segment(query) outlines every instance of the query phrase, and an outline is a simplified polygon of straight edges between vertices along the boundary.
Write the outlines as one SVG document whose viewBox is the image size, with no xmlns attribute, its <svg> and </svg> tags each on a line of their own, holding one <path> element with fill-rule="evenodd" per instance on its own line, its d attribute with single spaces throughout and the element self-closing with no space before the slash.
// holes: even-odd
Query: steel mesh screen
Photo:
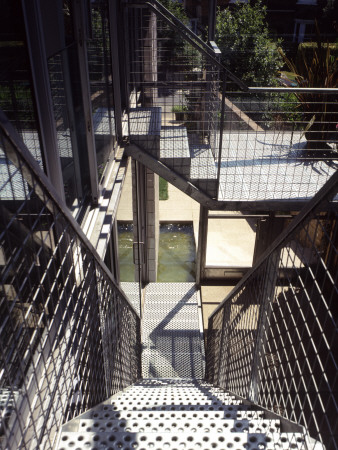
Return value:
<svg viewBox="0 0 338 450">
<path fill-rule="evenodd" d="M 149 131 L 149 119 L 146 115 L 134 117 L 135 113 L 133 107 L 130 112 L 130 140 L 185 178 L 191 181 L 211 196 L 216 197 L 216 187 L 217 169 L 215 163 L 218 156 L 216 136 L 220 128 L 221 101 L 219 94 L 221 87 L 221 78 L 217 64 L 195 45 L 184 38 L 164 17 L 145 9 L 129 12 L 129 29 L 133 36 L 130 47 L 130 75 L 129 90 L 135 93 L 136 99 L 135 106 L 151 110 L 154 122 L 159 126 L 151 128 L 151 134 L 159 137 L 150 144 L 138 136 Z"/>
<path fill-rule="evenodd" d="M 215 53 L 206 50 L 205 44 L 187 32 L 183 24 L 177 24 L 163 8 L 154 0 L 155 7 L 128 9 L 129 63 L 129 91 L 134 94 L 134 103 L 129 114 L 129 137 L 132 142 L 177 173 L 209 196 L 225 202 L 258 202 L 264 208 L 266 202 L 277 208 L 276 202 L 283 201 L 283 209 L 290 199 L 300 204 L 313 197 L 335 171 L 338 163 L 337 148 L 337 89 L 314 89 L 305 84 L 306 89 L 278 87 L 248 87 L 225 67 L 219 64 Z M 137 114 L 134 108 L 144 108 L 143 115 Z M 244 56 L 239 53 L 236 57 L 239 61 Z"/>
<path fill-rule="evenodd" d="M 61 424 L 105 399 L 134 381 L 140 376 L 139 327 L 139 317 L 113 282 L 106 268 L 94 254 L 90 245 L 77 231 L 77 227 L 57 203 L 39 176 L 1 127 L 0 146 L 2 153 L 0 199 L 0 275 L 1 279 L 0 318 L 0 383 L 1 403 L 0 448 L 53 448 Z"/>
<path fill-rule="evenodd" d="M 338 275 L 337 210 L 335 204 L 329 201 L 338 191 L 338 174 L 331 181 L 331 190 L 327 189 L 325 198 L 310 210 L 304 218 L 299 219 L 294 230 L 287 233 L 281 243 L 252 271 L 209 320 L 207 360 L 207 379 L 272 411 L 304 426 L 311 437 L 319 439 L 330 449 L 336 448 L 335 439 L 337 427 L 337 361 L 335 351 L 337 335 L 335 302 L 338 297 L 337 279 Z"/>
</svg>

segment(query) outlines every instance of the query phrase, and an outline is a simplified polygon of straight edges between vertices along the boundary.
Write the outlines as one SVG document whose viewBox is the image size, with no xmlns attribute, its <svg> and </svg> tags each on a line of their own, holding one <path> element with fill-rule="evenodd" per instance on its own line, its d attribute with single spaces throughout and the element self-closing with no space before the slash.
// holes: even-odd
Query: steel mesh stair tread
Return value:
<svg viewBox="0 0 338 450">
<path fill-rule="evenodd" d="M 174 431 L 178 433 L 187 432 L 198 432 L 209 433 L 240 432 L 261 433 L 265 432 L 272 433 L 279 432 L 280 422 L 277 420 L 266 420 L 230 419 L 206 420 L 202 418 L 198 419 L 188 419 L 184 420 L 175 418 L 168 418 L 156 420 L 143 418 L 145 419 L 115 419 L 107 421 L 106 419 L 79 419 L 78 427 L 78 431 L 93 432 L 118 432 L 139 433 L 137 432 L 156 433 L 161 431 L 164 433 L 169 433 Z M 65 426 L 64 431 L 68 431 Z"/>
<path fill-rule="evenodd" d="M 185 282 L 175 283 L 165 282 L 163 283 L 149 283 L 146 288 L 147 295 L 156 294 L 165 294 L 169 296 L 172 295 L 176 295 L 177 293 L 182 294 L 187 294 L 189 293 L 194 294 L 196 290 L 196 284 L 193 282 Z"/>
<path fill-rule="evenodd" d="M 161 159 L 163 158 L 167 159 L 172 158 L 190 158 L 189 144 L 188 139 L 187 131 L 186 127 L 180 126 L 162 126 L 160 135 L 161 137 L 160 153 Z"/>
<path fill-rule="evenodd" d="M 225 407 L 221 410 L 203 411 L 197 409 L 193 411 L 190 410 L 182 411 L 180 405 L 175 409 L 157 411 L 152 409 L 138 410 L 115 410 L 112 405 L 103 404 L 105 405 L 100 405 L 82 414 L 79 418 L 69 422 L 70 424 L 74 421 L 79 420 L 118 420 L 163 420 L 176 418 L 182 420 L 250 420 L 261 421 L 266 420 L 262 411 L 251 407 L 235 405 L 229 409 L 229 407 Z"/>
<path fill-rule="evenodd" d="M 160 147 L 160 160 L 169 167 L 181 175 L 187 178 L 189 178 L 191 161 L 187 131 L 186 127 L 180 126 L 165 126 L 161 128 Z"/>
<path fill-rule="evenodd" d="M 144 377 L 168 378 L 203 378 L 204 372 L 204 350 L 200 328 L 198 306 L 198 290 L 195 283 L 150 283 L 145 289 L 145 304 L 142 331 L 142 373 Z M 169 301 L 163 303 L 163 299 Z"/>
<path fill-rule="evenodd" d="M 139 291 L 139 286 L 137 282 L 120 282 L 121 287 L 124 292 L 131 303 L 139 314 L 140 314 L 140 310 Z"/>
<path fill-rule="evenodd" d="M 152 447 L 157 450 L 182 448 L 208 450 L 212 448 L 224 449 L 230 442 L 234 448 L 245 448 L 251 450 L 259 448 L 276 450 L 276 443 L 279 449 L 304 449 L 304 440 L 302 434 L 298 433 L 232 433 L 216 434 L 209 436 L 202 432 L 180 433 L 174 433 L 170 432 L 165 434 L 162 432 L 153 433 L 103 432 L 64 432 L 60 440 L 59 450 L 65 450 L 77 448 L 89 448 L 130 449 L 134 448 L 147 450 Z"/>
<path fill-rule="evenodd" d="M 141 148 L 157 159 L 159 159 L 160 153 L 160 143 L 161 121 L 161 107 L 149 107 L 147 108 L 132 108 L 129 113 L 129 136 L 131 143 L 137 144 Z"/>
<path fill-rule="evenodd" d="M 216 168 L 214 158 L 210 146 L 206 144 L 202 144 L 198 145 L 194 144 L 195 145 L 190 145 L 191 164 L 190 175 L 190 180 L 216 180 L 217 178 Z"/>
<path fill-rule="evenodd" d="M 134 138 L 138 136 L 160 136 L 161 128 L 161 107 L 150 107 L 146 108 L 131 108 L 129 114 L 129 119 L 130 129 L 129 134 L 130 138 Z"/>
<path fill-rule="evenodd" d="M 93 120 L 94 134 L 99 135 L 106 135 L 115 134 L 115 119 L 114 115 L 115 115 L 114 109 L 110 109 L 103 107 L 98 107 L 93 116 Z"/>
</svg>

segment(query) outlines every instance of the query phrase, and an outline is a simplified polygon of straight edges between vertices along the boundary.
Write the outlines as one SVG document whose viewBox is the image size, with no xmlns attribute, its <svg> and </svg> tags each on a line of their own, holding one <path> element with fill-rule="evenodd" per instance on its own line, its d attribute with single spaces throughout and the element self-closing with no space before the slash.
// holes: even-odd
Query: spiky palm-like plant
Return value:
<svg viewBox="0 0 338 450">
<path fill-rule="evenodd" d="M 338 143 L 338 94 L 314 92 L 302 92 L 300 91 L 295 94 L 299 102 L 299 106 L 303 113 L 304 120 L 306 124 L 304 132 L 307 142 L 307 149 L 321 151 L 331 149 L 328 145 L 328 141 Z M 289 69 L 294 75 L 299 87 L 308 88 L 338 88 L 338 61 L 336 57 L 331 54 L 331 46 L 328 42 L 324 42 L 316 24 L 316 44 L 312 49 L 312 54 L 310 58 L 305 50 L 304 46 L 300 46 L 298 56 L 295 62 L 288 59 L 280 49 L 280 51 Z"/>
</svg>

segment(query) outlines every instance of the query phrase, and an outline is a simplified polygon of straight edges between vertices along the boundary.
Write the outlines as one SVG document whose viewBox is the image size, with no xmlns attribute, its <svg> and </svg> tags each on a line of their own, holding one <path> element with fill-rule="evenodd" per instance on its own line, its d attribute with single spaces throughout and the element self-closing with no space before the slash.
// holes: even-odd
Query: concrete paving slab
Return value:
<svg viewBox="0 0 338 450">
<path fill-rule="evenodd" d="M 251 267 L 253 258 L 256 232 L 254 227 L 252 227 L 252 219 L 249 221 L 245 219 L 208 219 L 208 240 L 206 262 L 206 266 L 235 267 Z"/>
<path fill-rule="evenodd" d="M 215 285 L 211 286 L 207 285 L 202 285 L 201 288 L 202 312 L 203 316 L 203 323 L 204 331 L 206 332 L 208 325 L 208 318 L 217 307 L 226 297 L 231 291 L 235 285 L 235 283 L 230 283 L 226 285 Z"/>
</svg>

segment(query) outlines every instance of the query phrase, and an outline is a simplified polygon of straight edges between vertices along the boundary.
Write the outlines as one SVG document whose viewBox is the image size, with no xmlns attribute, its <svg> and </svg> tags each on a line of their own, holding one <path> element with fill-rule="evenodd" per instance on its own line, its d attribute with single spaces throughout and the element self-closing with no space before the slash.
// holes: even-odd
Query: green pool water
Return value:
<svg viewBox="0 0 338 450">
<path fill-rule="evenodd" d="M 125 282 L 134 282 L 134 270 L 135 270 L 133 262 L 133 223 L 119 223 L 118 226 L 118 247 L 119 255 L 120 277 L 120 281 Z"/>
<path fill-rule="evenodd" d="M 195 280 L 195 244 L 192 224 L 161 224 L 160 227 L 159 248 L 158 263 L 158 269 L 157 282 L 187 282 Z"/>
<path fill-rule="evenodd" d="M 160 224 L 159 250 L 158 261 L 158 273 L 157 282 L 184 282 L 195 281 L 195 244 L 192 224 Z M 134 269 L 132 253 L 133 233 L 133 225 L 125 223 L 118 224 L 119 245 L 120 277 L 121 281 L 134 281 Z"/>
</svg>

